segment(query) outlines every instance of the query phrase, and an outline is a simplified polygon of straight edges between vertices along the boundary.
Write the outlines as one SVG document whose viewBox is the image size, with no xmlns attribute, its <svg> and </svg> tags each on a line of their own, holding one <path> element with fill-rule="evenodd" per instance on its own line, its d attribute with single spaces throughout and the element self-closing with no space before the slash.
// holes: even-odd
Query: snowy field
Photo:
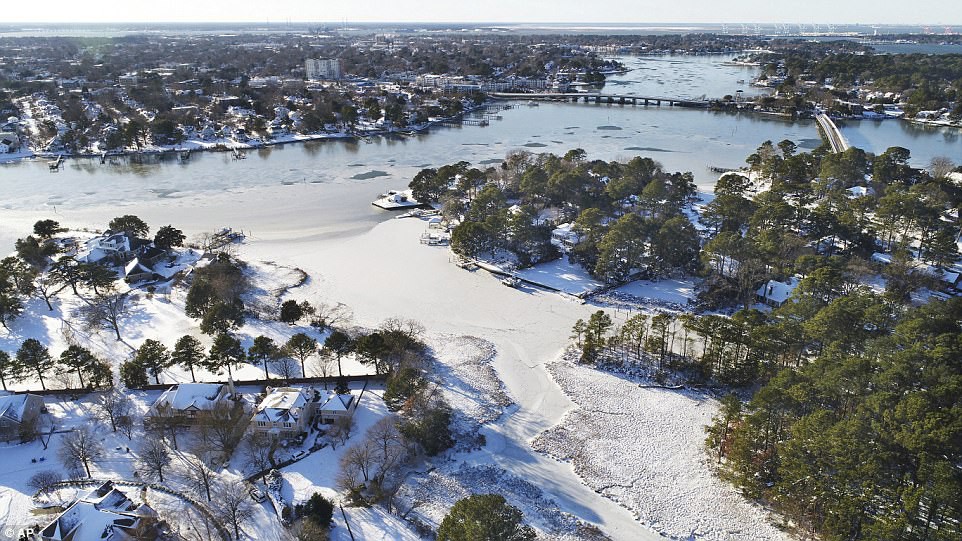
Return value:
<svg viewBox="0 0 962 541">
<path fill-rule="evenodd" d="M 717 401 L 700 393 L 639 387 L 639 382 L 619 375 L 576 364 L 564 359 L 548 366 L 552 376 L 578 406 L 565 416 L 561 424 L 537 437 L 533 443 L 536 449 L 570 463 L 589 487 L 626 507 L 643 522 L 668 538 L 714 541 L 741 540 L 783 540 L 791 538 L 771 524 L 765 511 L 747 502 L 731 487 L 712 475 L 703 447 L 704 429 L 718 409 Z"/>
</svg>

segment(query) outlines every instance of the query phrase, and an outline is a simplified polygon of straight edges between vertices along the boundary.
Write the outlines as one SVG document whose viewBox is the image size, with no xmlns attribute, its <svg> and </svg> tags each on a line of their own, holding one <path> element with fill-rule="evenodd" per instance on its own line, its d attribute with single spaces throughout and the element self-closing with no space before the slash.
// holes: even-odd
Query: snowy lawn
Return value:
<svg viewBox="0 0 962 541">
<path fill-rule="evenodd" d="M 665 279 L 656 281 L 644 280 L 639 280 L 613 290 L 618 294 L 629 295 L 643 301 L 652 300 L 669 303 L 684 305 L 695 298 L 695 283 L 690 280 Z"/>
<path fill-rule="evenodd" d="M 517 276 L 536 283 L 552 287 L 567 293 L 574 295 L 590 292 L 603 287 L 602 283 L 596 280 L 579 264 L 569 262 L 566 255 L 556 260 L 516 272 Z"/>
<path fill-rule="evenodd" d="M 764 510 L 744 500 L 734 489 L 715 477 L 709 467 L 704 449 L 705 428 L 718 409 L 717 401 L 701 393 L 640 388 L 639 381 L 562 360 L 548 366 L 552 376 L 579 407 L 567 414 L 561 424 L 537 437 L 533 443 L 536 449 L 573 465 L 577 473 L 589 487 L 624 506 L 657 531 L 671 538 L 687 538 L 692 535 L 699 540 L 780 540 L 791 538 L 775 527 Z"/>
</svg>

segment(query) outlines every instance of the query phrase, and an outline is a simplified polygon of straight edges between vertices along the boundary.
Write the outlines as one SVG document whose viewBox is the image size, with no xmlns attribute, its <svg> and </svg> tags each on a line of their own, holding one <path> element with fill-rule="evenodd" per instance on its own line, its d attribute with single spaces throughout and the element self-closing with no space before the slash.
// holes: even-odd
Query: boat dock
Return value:
<svg viewBox="0 0 962 541">
<path fill-rule="evenodd" d="M 380 195 L 379 198 L 372 202 L 372 205 L 376 206 L 385 210 L 391 210 L 408 209 L 422 207 L 423 205 L 411 196 L 411 190 L 400 191 L 392 190 Z"/>
</svg>

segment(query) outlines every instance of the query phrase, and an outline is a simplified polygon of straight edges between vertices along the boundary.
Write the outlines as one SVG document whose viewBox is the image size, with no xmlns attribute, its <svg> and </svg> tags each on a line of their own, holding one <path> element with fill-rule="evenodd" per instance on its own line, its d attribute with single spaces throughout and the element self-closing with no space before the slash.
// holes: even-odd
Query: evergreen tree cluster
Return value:
<svg viewBox="0 0 962 541">
<path fill-rule="evenodd" d="M 576 149 L 563 155 L 516 153 L 509 155 L 500 167 L 481 171 L 464 162 L 419 172 L 410 185 L 417 200 L 427 202 L 442 202 L 445 217 L 458 224 L 452 232 L 451 245 L 455 253 L 472 258 L 487 253 L 510 252 L 523 267 L 555 259 L 560 254 L 551 241 L 552 229 L 562 223 L 572 222 L 581 239 L 570 253 L 570 258 L 607 283 L 620 283 L 642 274 L 655 277 L 694 272 L 699 265 L 699 237 L 695 228 L 682 212 L 696 194 L 691 173 L 666 173 L 653 159 L 637 157 L 625 163 L 588 160 L 584 150 Z M 547 213 L 557 217 L 543 218 Z"/>
<path fill-rule="evenodd" d="M 959 399 L 962 379 L 959 361 L 962 356 L 962 299 L 933 302 L 889 320 L 889 328 L 878 328 L 866 317 L 844 320 L 845 327 L 826 337 L 820 355 L 800 368 L 781 369 L 744 407 L 729 398 L 709 430 L 708 447 L 720 457 L 724 474 L 750 497 L 766 499 L 802 528 L 830 540 L 870 539 L 953 540 L 962 537 L 962 403 Z M 855 339 L 844 335 L 857 329 L 864 329 Z"/>
</svg>

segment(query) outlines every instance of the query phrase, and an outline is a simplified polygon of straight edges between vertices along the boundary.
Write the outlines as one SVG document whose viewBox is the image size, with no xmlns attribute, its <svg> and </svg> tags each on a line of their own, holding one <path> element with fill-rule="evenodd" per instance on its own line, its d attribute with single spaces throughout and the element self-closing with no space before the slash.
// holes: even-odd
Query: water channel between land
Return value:
<svg viewBox="0 0 962 541">
<path fill-rule="evenodd" d="M 191 234 L 229 226 L 249 232 L 253 254 L 303 264 L 309 272 L 317 271 L 321 292 L 332 294 L 359 274 L 369 275 L 369 287 L 355 287 L 348 298 L 365 324 L 396 314 L 421 318 L 437 331 L 470 333 L 491 339 L 500 347 L 496 366 L 520 407 L 492 428 L 489 448 L 493 460 L 518 474 L 540 480 L 566 511 L 607 528 L 619 539 L 641 538 L 645 533 L 622 508 L 585 488 L 570 468 L 532 452 L 529 440 L 558 421 L 570 402 L 545 372 L 544 364 L 563 347 L 571 320 L 585 311 L 553 296 L 528 298 L 512 294 L 493 281 L 452 268 L 441 271 L 455 289 L 485 288 L 482 297 L 497 297 L 505 304 L 472 314 L 472 304 L 459 299 L 459 290 L 437 292 L 435 277 L 416 273 L 396 276 L 391 262 L 407 256 L 402 248 L 389 253 L 388 244 L 364 241 L 377 224 L 392 216 L 369 205 L 385 189 L 404 187 L 418 170 L 463 160 L 478 166 L 496 165 L 510 150 L 563 153 L 572 148 L 583 148 L 591 159 L 626 159 L 638 155 L 653 157 L 668 170 L 692 171 L 701 190 L 709 191 L 717 177 L 708 167 L 735 168 L 763 141 L 792 139 L 804 150 L 821 144 L 813 121 L 788 121 L 773 117 L 657 107 L 542 103 L 538 106 L 518 105 L 487 126 L 442 127 L 418 136 L 304 143 L 264 148 L 249 153 L 246 160 L 233 160 L 228 153 L 194 153 L 188 161 L 158 156 L 113 158 L 103 165 L 96 159 L 69 159 L 59 173 L 50 173 L 43 159 L 0 164 L 0 247 L 11 251 L 14 239 L 27 234 L 36 219 L 54 218 L 71 227 L 102 227 L 117 214 L 135 213 L 155 227 L 169 222 Z M 729 94 L 743 88 L 746 94 L 757 92 L 740 81 L 750 81 L 754 69 L 723 64 L 732 57 L 647 57 L 622 59 L 633 71 L 611 78 L 605 91 L 693 98 Z M 899 121 L 842 122 L 841 131 L 852 144 L 877 153 L 892 145 L 911 149 L 914 165 L 925 166 L 936 155 L 962 160 L 962 142 L 956 129 L 922 127 Z M 436 268 L 437 255 L 424 256 L 426 265 Z M 509 303 L 528 303 L 515 313 Z M 405 288 L 403 278 L 418 283 Z M 414 295 L 419 302 L 405 304 Z"/>
</svg>

